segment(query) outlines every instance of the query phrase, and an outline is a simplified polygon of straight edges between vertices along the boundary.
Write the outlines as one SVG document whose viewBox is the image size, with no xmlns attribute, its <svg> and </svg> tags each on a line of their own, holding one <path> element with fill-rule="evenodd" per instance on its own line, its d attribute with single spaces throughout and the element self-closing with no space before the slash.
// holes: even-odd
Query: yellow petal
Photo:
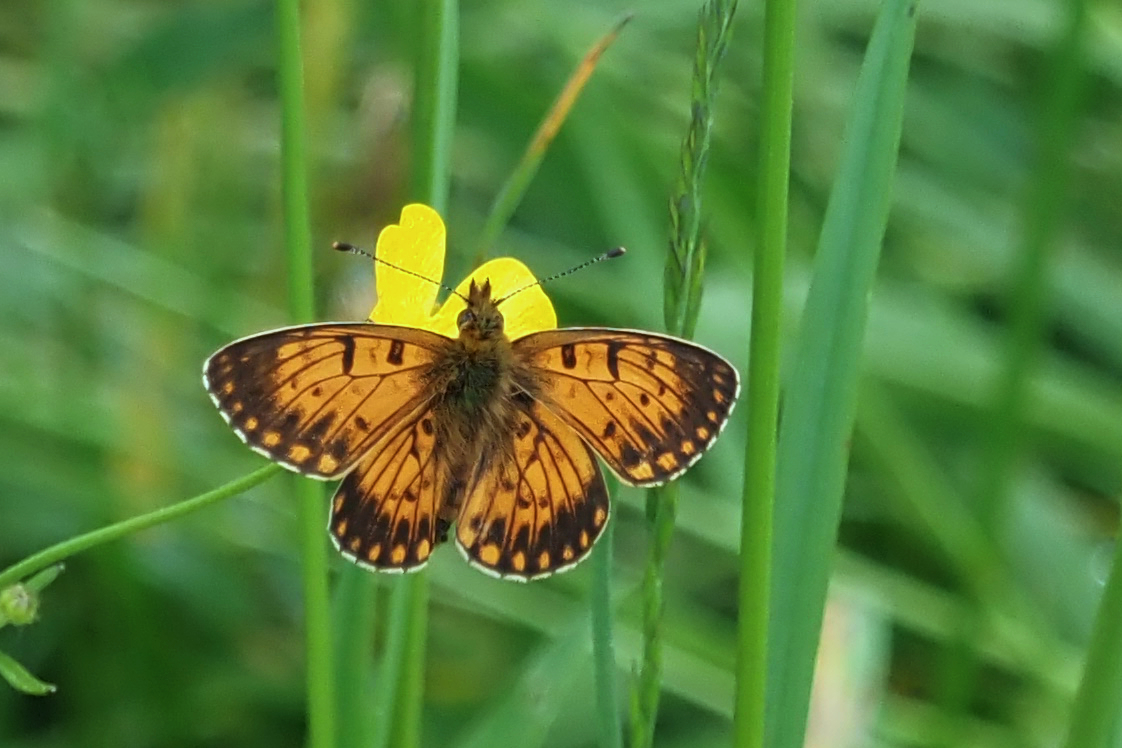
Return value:
<svg viewBox="0 0 1122 748">
<path fill-rule="evenodd" d="M 377 302 L 370 315 L 370 320 L 382 323 L 426 328 L 430 326 L 443 269 L 446 239 L 445 226 L 438 213 L 430 207 L 422 204 L 410 204 L 403 208 L 399 224 L 387 225 L 379 235 L 375 252 L 376 257 L 384 262 L 375 262 Z M 383 263 L 389 263 L 418 274 L 427 280 L 402 272 Z"/>
<path fill-rule="evenodd" d="M 552 304 L 540 286 L 532 286 L 501 303 L 500 310 L 503 314 L 505 334 L 512 340 L 536 331 L 557 328 L 557 319 Z M 490 261 L 479 267 L 457 287 L 457 291 L 466 297 L 472 280 L 480 285 L 487 279 L 491 282 L 493 298 L 497 299 L 537 282 L 533 274 L 521 261 L 510 258 L 499 258 Z M 465 306 L 464 300 L 457 296 L 451 296 L 445 301 L 428 328 L 450 337 L 459 336 L 456 321 L 458 314 Z"/>
</svg>

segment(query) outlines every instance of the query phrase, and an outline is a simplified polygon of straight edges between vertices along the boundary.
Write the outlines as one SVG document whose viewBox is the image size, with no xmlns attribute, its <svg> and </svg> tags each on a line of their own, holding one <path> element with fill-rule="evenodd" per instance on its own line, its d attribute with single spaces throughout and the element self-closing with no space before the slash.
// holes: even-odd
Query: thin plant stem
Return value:
<svg viewBox="0 0 1122 748">
<path fill-rule="evenodd" d="M 667 330 L 673 334 L 692 337 L 700 307 L 706 250 L 701 234 L 701 192 L 711 140 L 717 69 L 727 47 L 736 6 L 735 0 L 712 0 L 701 10 L 698 27 L 698 38 L 691 92 L 691 119 L 681 150 L 681 168 L 670 204 L 671 233 L 664 277 L 664 317 Z M 665 562 L 676 519 L 678 485 L 672 484 L 649 491 L 647 502 L 647 515 L 652 537 L 643 582 L 643 656 L 631 702 L 631 745 L 642 748 L 652 745 L 662 681 L 662 648 L 663 584 Z"/>
<path fill-rule="evenodd" d="M 1077 692 L 1064 748 L 1107 748 L 1118 743 L 1111 739 L 1117 727 L 1122 701 L 1122 543 L 1116 538 L 1112 565 L 1095 620 L 1089 647 L 1086 654 L 1085 669 Z"/>
<path fill-rule="evenodd" d="M 503 184 L 493 201 L 485 223 L 480 233 L 475 254 L 474 266 L 481 265 L 501 232 L 509 221 L 540 165 L 548 149 L 595 69 L 601 57 L 619 35 L 623 28 L 632 18 L 632 14 L 627 14 L 605 35 L 595 43 L 582 59 L 539 126 L 514 170 Z"/>
<path fill-rule="evenodd" d="M 1022 209 L 1022 244 L 1014 262 L 1012 284 L 1008 292 L 1009 331 L 1005 340 L 1004 365 L 994 401 L 993 417 L 988 420 L 990 430 L 984 442 L 983 471 L 979 498 L 984 525 L 995 533 L 1004 519 L 1004 507 L 1010 496 L 1009 486 L 1023 434 L 1022 420 L 1030 375 L 1037 359 L 1046 315 L 1047 270 L 1063 217 L 1071 171 L 1069 152 L 1083 88 L 1082 45 L 1086 34 L 1087 0 L 1066 2 L 1069 12 L 1067 24 L 1055 47 L 1038 134 L 1036 163 Z"/>
<path fill-rule="evenodd" d="M 279 0 L 277 7 L 278 53 L 278 70 L 281 110 L 281 165 L 285 247 L 287 259 L 289 312 L 295 322 L 305 322 L 314 319 L 314 294 L 307 179 L 306 128 L 299 0 Z M 324 492 L 319 484 L 301 479 L 296 486 L 302 544 L 307 673 L 308 743 L 311 748 L 332 748 L 335 744 L 335 713 L 327 546 L 324 531 Z"/>
<path fill-rule="evenodd" d="M 378 609 L 377 604 L 375 578 L 370 572 L 357 566 L 347 565 L 338 573 L 332 601 L 333 637 L 338 737 L 339 748 L 366 748 L 371 745 L 375 716 L 370 708 L 370 692 L 374 679 L 371 671 L 374 658 L 374 626 Z"/>
<path fill-rule="evenodd" d="M 0 572 L 0 589 L 4 588 L 81 552 L 163 523 L 169 522 L 222 500 L 238 495 L 282 471 L 279 466 L 270 464 L 234 481 L 199 495 L 147 513 L 73 537 L 42 550 L 30 556 Z"/>
<path fill-rule="evenodd" d="M 794 58 L 795 0 L 766 0 L 761 123 L 758 235 L 754 257 L 752 315 L 747 396 L 748 429 L 742 508 L 738 632 L 734 718 L 735 745 L 745 748 L 763 748 L 773 520 L 774 514 L 783 275 L 787 233 Z"/>
<path fill-rule="evenodd" d="M 615 522 L 610 522 L 592 553 L 592 580 L 590 612 L 599 740 L 600 748 L 622 748 L 623 742 L 616 692 L 616 661 L 613 634 L 613 614 L 611 587 Z M 609 493 L 617 496 L 618 482 L 609 478 Z"/>
<path fill-rule="evenodd" d="M 1067 22 L 1053 48 L 1047 85 L 1043 87 L 1042 115 L 1037 127 L 1037 155 L 1022 207 L 1022 240 L 1011 267 L 1012 279 L 1006 296 L 1009 325 L 1004 343 L 1003 363 L 983 444 L 977 499 L 982 528 L 991 539 L 1001 538 L 1023 441 L 1023 421 L 1030 380 L 1037 363 L 1047 315 L 1048 272 L 1064 213 L 1072 170 L 1069 155 L 1083 88 L 1082 47 L 1087 19 L 1086 0 L 1069 1 Z M 941 745 L 952 746 L 962 742 L 955 725 L 961 725 L 976 694 L 980 666 L 973 650 L 976 626 L 963 629 L 962 639 L 949 648 L 943 659 L 939 703 L 949 716 L 943 734 L 935 736 Z"/>
</svg>

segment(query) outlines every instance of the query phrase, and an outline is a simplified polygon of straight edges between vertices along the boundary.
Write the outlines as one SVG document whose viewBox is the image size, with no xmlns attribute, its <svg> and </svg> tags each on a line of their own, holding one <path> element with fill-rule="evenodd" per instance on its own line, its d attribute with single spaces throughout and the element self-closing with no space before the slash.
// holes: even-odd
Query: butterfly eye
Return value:
<svg viewBox="0 0 1122 748">
<path fill-rule="evenodd" d="M 476 318 L 474 312 L 469 309 L 464 309 L 459 314 L 457 321 L 457 327 L 462 330 L 469 325 L 474 323 Z"/>
</svg>

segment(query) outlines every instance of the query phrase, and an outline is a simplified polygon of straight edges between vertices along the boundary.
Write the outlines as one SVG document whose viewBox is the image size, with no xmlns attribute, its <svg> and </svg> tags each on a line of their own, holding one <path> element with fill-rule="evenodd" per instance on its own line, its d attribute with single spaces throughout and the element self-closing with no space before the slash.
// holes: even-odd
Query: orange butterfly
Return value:
<svg viewBox="0 0 1122 748">
<path fill-rule="evenodd" d="M 233 342 L 213 354 L 204 365 L 204 384 L 225 420 L 250 447 L 293 471 L 318 479 L 344 478 L 332 501 L 329 532 L 339 550 L 359 564 L 382 572 L 420 569 L 455 525 L 455 541 L 470 563 L 495 576 L 529 580 L 570 568 L 587 555 L 609 518 L 608 496 L 596 454 L 627 484 L 651 487 L 676 477 L 696 461 L 723 429 L 739 390 L 738 373 L 726 360 L 705 348 L 677 338 L 645 332 L 604 328 L 541 329 L 524 334 L 526 310 L 541 299 L 514 303 L 526 295 L 496 297 L 490 278 L 477 282 L 489 263 L 436 316 L 455 314 L 456 338 L 414 324 L 322 323 L 275 330 Z M 403 210 L 401 226 L 389 226 L 378 239 L 378 257 L 384 260 L 383 246 L 397 242 L 423 251 L 425 242 L 443 244 L 443 224 L 433 209 L 413 204 Z M 374 319 L 384 303 L 402 305 L 402 297 L 380 299 Z M 496 266 L 494 276 L 511 285 L 510 274 Z"/>
</svg>

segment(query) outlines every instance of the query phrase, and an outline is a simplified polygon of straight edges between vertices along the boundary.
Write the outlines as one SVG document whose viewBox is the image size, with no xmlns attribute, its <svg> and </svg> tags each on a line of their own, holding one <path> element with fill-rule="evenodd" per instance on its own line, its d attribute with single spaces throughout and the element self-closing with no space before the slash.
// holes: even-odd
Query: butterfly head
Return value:
<svg viewBox="0 0 1122 748">
<path fill-rule="evenodd" d="M 504 333 L 504 319 L 491 295 L 491 287 L 489 279 L 479 286 L 473 279 L 466 301 L 467 305 L 458 315 L 457 324 L 461 341 L 479 344 L 491 343 L 501 339 Z"/>
</svg>

